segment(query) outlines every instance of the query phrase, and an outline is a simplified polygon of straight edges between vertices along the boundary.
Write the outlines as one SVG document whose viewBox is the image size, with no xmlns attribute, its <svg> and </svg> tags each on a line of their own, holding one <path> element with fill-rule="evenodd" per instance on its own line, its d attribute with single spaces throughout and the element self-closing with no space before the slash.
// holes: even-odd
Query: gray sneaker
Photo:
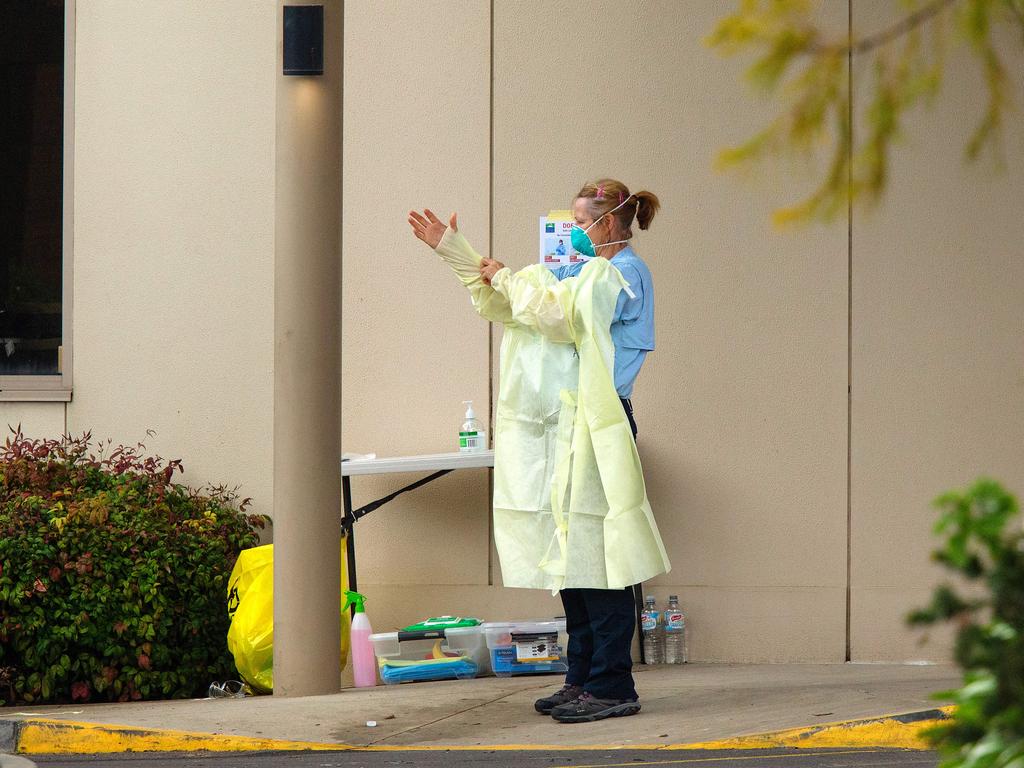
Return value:
<svg viewBox="0 0 1024 768">
<path fill-rule="evenodd" d="M 571 702 L 584 693 L 582 686 L 566 684 L 563 688 L 550 696 L 539 699 L 535 702 L 535 707 L 536 711 L 542 714 L 550 714 L 554 708 Z"/>
<path fill-rule="evenodd" d="M 556 721 L 566 723 L 591 722 L 611 717 L 618 717 L 634 715 L 640 711 L 641 707 L 638 700 L 599 699 L 584 691 L 577 699 L 552 709 L 551 715 Z"/>
</svg>

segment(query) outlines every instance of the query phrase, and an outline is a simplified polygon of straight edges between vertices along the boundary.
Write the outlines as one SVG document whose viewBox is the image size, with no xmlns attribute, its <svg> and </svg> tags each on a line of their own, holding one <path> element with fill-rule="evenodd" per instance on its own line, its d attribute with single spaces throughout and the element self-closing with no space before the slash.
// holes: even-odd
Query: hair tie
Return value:
<svg viewBox="0 0 1024 768">
<path fill-rule="evenodd" d="M 621 190 L 618 194 L 618 202 L 620 206 L 623 204 L 623 196 Z"/>
<path fill-rule="evenodd" d="M 604 184 L 598 186 L 596 194 L 595 199 L 600 200 L 604 200 Z"/>
</svg>

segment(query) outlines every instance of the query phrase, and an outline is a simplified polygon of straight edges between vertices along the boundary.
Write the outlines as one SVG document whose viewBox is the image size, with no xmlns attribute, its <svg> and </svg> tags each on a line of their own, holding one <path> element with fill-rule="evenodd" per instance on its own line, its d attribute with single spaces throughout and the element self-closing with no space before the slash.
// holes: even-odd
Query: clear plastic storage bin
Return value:
<svg viewBox="0 0 1024 768">
<path fill-rule="evenodd" d="M 505 677 L 514 675 L 546 673 L 564 673 L 568 670 L 566 651 L 568 641 L 565 619 L 544 621 L 491 622 L 482 625 L 490 658 L 490 665 L 495 675 Z"/>
<path fill-rule="evenodd" d="M 420 631 L 408 631 L 372 634 L 370 638 L 373 645 L 381 680 L 386 684 L 397 684 L 402 682 L 457 679 L 471 679 L 489 672 L 488 656 L 482 626 Z"/>
</svg>

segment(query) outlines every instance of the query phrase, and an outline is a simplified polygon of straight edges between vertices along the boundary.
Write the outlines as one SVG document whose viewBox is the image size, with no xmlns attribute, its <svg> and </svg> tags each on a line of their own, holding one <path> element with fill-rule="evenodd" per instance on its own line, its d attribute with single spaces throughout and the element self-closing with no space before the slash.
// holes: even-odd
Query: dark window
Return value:
<svg viewBox="0 0 1024 768">
<path fill-rule="evenodd" d="M 63 142 L 64 0 L 20 0 L 0 3 L 0 374 L 59 374 L 59 352 L 62 336 Z"/>
</svg>

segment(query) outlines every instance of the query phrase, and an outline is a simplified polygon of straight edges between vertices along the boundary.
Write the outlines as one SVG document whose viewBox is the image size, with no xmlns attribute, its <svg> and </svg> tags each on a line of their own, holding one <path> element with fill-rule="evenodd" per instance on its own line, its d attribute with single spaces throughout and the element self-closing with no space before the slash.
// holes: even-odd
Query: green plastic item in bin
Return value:
<svg viewBox="0 0 1024 768">
<path fill-rule="evenodd" d="M 404 628 L 403 631 L 409 632 L 432 631 L 455 628 L 473 627 L 481 624 L 481 620 L 476 618 L 468 617 L 467 618 L 447 616 L 429 618 L 421 622 Z"/>
</svg>

